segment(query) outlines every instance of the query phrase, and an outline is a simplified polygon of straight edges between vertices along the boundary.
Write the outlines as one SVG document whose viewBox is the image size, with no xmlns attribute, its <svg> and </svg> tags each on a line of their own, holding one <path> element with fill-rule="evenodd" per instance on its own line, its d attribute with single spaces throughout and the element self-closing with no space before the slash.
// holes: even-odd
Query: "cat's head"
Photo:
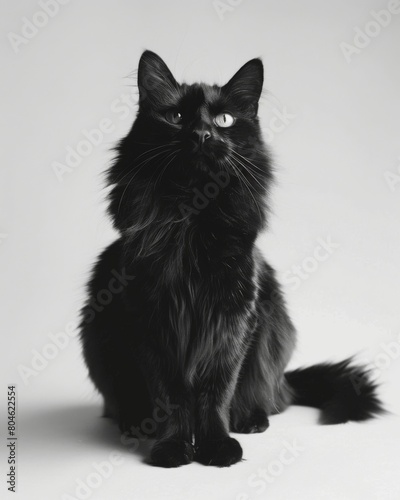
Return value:
<svg viewBox="0 0 400 500">
<path fill-rule="evenodd" d="M 257 115 L 259 101 L 263 84 L 263 66 L 260 59 L 253 59 L 240 68 L 227 84 L 221 86 L 196 83 L 191 85 L 178 83 L 163 60 L 153 52 L 145 51 L 140 59 L 138 71 L 139 105 L 138 121 L 137 136 L 144 132 L 148 142 L 152 142 L 156 145 L 173 144 L 172 149 L 179 153 L 176 160 L 185 160 L 195 167 L 212 168 L 221 168 L 221 164 L 228 166 L 230 160 L 237 166 L 237 161 L 245 150 L 254 148 L 260 137 Z"/>
<path fill-rule="evenodd" d="M 140 59 L 138 71 L 139 105 L 138 114 L 130 132 L 120 143 L 118 149 L 119 155 L 108 173 L 108 182 L 115 186 L 111 192 L 109 210 L 118 229 L 145 227 L 156 218 L 157 210 L 170 211 L 171 220 L 182 218 L 179 206 L 192 203 L 194 188 L 202 191 L 212 177 L 222 172 L 230 179 L 206 207 L 210 208 L 228 196 L 243 213 L 251 211 L 250 217 L 260 217 L 263 210 L 263 200 L 271 173 L 268 157 L 262 139 L 257 113 L 263 82 L 263 66 L 260 59 L 253 59 L 242 66 L 226 84 L 222 86 L 199 83 L 190 84 L 178 83 L 162 59 L 153 52 L 145 51 Z M 193 215 L 196 211 L 188 211 Z"/>
</svg>

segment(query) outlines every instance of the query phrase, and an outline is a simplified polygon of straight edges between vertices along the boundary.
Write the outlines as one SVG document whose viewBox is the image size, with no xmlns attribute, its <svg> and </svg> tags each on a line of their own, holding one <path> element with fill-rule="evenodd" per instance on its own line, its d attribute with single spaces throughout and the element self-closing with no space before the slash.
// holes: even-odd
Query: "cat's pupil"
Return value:
<svg viewBox="0 0 400 500">
<path fill-rule="evenodd" d="M 226 128 L 232 126 L 234 122 L 234 118 L 231 114 L 227 113 L 221 113 L 215 117 L 214 121 L 217 126 Z"/>
</svg>

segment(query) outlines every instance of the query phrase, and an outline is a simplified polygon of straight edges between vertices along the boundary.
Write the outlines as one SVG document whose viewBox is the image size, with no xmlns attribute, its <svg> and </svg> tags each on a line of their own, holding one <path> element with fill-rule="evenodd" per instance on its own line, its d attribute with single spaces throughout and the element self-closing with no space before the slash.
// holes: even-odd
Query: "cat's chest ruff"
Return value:
<svg viewBox="0 0 400 500">
<path fill-rule="evenodd" d="M 257 263 L 253 261 L 245 267 L 229 265 L 219 262 L 219 267 L 211 270 L 205 264 L 203 268 L 198 267 L 194 268 L 189 267 L 176 274 L 168 281 L 164 283 L 167 292 L 165 296 L 167 301 L 165 305 L 169 312 L 169 317 L 175 331 L 186 335 L 190 330 L 195 332 L 208 331 L 221 328 L 226 324 L 230 324 L 230 319 L 236 316 L 247 315 L 249 311 L 253 311 L 258 293 L 258 272 Z"/>
<path fill-rule="evenodd" d="M 256 277 L 252 274 L 247 281 L 239 279 L 229 285 L 222 281 L 207 282 L 203 280 L 196 281 L 192 279 L 171 290 L 168 306 L 168 314 L 170 334 L 177 337 L 177 356 L 179 364 L 183 368 L 185 379 L 190 384 L 204 377 L 211 365 L 211 360 L 220 357 L 224 359 L 230 356 L 234 359 L 245 348 L 250 330 L 254 324 L 258 287 Z"/>
</svg>

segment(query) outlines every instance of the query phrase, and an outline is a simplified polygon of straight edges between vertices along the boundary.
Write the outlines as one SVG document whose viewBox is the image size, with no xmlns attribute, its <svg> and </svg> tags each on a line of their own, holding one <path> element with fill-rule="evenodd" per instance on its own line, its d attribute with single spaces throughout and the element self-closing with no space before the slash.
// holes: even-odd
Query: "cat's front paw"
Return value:
<svg viewBox="0 0 400 500">
<path fill-rule="evenodd" d="M 169 468 L 174 467 L 178 467 L 182 465 L 188 464 L 193 461 L 194 453 L 193 445 L 187 441 L 175 439 L 164 439 L 155 443 L 151 452 L 151 463 L 156 466 Z"/>
<path fill-rule="evenodd" d="M 224 437 L 224 438 L 213 440 L 205 440 L 201 442 L 196 450 L 195 460 L 205 465 L 210 465 L 222 467 L 226 467 L 238 462 L 242 459 L 243 452 L 240 444 L 236 439 L 229 437 Z"/>
<path fill-rule="evenodd" d="M 264 432 L 269 426 L 269 422 L 267 414 L 264 409 L 256 408 L 247 415 L 232 420 L 231 425 L 231 431 L 239 433 L 257 433 Z"/>
</svg>

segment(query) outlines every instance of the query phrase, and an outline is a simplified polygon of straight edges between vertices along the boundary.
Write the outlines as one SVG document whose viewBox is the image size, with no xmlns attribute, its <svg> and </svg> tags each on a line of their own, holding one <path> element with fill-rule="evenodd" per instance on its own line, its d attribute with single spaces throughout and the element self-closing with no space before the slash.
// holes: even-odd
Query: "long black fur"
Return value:
<svg viewBox="0 0 400 500">
<path fill-rule="evenodd" d="M 102 253 L 94 269 L 88 288 L 88 300 L 82 311 L 81 334 L 84 355 L 91 379 L 105 399 L 105 414 L 116 418 L 123 433 L 153 435 L 156 439 L 150 458 L 155 465 L 173 467 L 195 460 L 208 465 L 228 466 L 242 459 L 242 449 L 237 440 L 229 436 L 229 431 L 248 433 L 264 431 L 268 426 L 268 415 L 283 411 L 290 403 L 315 406 L 323 409 L 322 421 L 330 423 L 367 419 L 382 410 L 373 386 L 362 368 L 351 368 L 348 362 L 321 365 L 284 374 L 295 344 L 295 332 L 273 271 L 254 244 L 266 222 L 267 196 L 272 178 L 272 171 L 267 151 L 262 139 L 257 112 L 263 81 L 263 67 L 260 59 L 253 59 L 243 66 L 225 86 L 177 83 L 167 66 L 156 54 L 146 51 L 141 58 L 138 72 L 139 110 L 131 131 L 119 144 L 117 157 L 107 176 L 111 187 L 109 212 L 120 237 Z M 220 113 L 228 113 L 236 119 L 231 127 L 220 127 L 214 120 Z"/>
<path fill-rule="evenodd" d="M 352 358 L 336 363 L 323 363 L 285 373 L 286 380 L 295 391 L 292 404 L 314 407 L 322 410 L 320 416 L 320 424 L 334 424 L 346 422 L 350 420 L 357 421 L 367 420 L 372 416 L 383 412 L 382 406 L 376 394 L 376 385 L 370 381 L 368 371 L 362 367 L 354 365 Z"/>
</svg>

